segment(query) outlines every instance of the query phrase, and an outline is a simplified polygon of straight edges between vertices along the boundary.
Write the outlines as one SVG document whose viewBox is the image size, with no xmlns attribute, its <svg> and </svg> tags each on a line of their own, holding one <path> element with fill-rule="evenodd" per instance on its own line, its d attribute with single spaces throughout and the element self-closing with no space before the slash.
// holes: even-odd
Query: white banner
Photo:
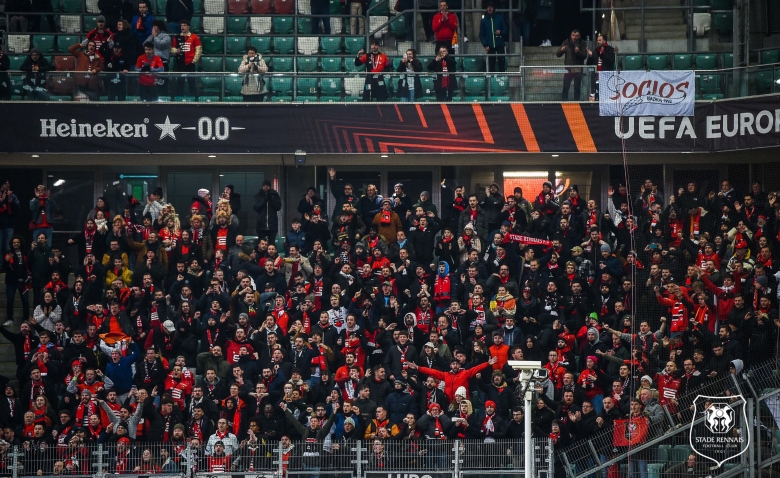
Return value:
<svg viewBox="0 0 780 478">
<path fill-rule="evenodd" d="M 605 71 L 599 72 L 599 92 L 600 116 L 693 116 L 694 112 L 695 92 L 695 76 L 693 71 Z"/>
</svg>

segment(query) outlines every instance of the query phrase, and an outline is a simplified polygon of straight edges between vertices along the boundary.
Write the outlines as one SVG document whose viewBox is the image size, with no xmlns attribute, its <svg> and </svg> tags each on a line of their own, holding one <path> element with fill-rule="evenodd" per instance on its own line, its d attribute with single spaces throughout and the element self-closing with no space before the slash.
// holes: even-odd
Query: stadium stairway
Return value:
<svg viewBox="0 0 780 478">
<path fill-rule="evenodd" d="M 680 9 L 674 10 L 647 10 L 645 13 L 645 34 L 644 36 L 646 40 L 665 40 L 686 39 L 687 28 L 684 22 L 684 12 Z M 626 24 L 626 36 L 630 39 L 639 39 L 641 35 L 641 11 L 627 11 L 625 20 Z M 645 5 L 654 7 L 659 6 L 680 6 L 679 0 L 645 0 Z"/>
<path fill-rule="evenodd" d="M 10 383 L 18 388 L 17 382 L 15 378 L 16 368 L 14 346 L 4 337 L 0 336 L 0 375 L 12 379 Z M 18 325 L 21 321 L 22 312 L 21 303 L 17 295 L 14 312 L 16 319 L 17 325 L 7 327 L 8 330 L 15 332 L 19 331 Z M 0 294 L 0 325 L 7 320 L 6 305 L 6 293 Z M 5 274 L 0 272 L 0 284 L 5 284 Z M 32 300 L 32 291 L 29 291 L 30 297 Z"/>
</svg>

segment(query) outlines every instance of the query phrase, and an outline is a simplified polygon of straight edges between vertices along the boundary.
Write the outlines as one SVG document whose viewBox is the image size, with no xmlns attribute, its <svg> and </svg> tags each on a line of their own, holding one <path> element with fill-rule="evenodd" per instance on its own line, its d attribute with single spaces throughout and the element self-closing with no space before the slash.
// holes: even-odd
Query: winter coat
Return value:
<svg viewBox="0 0 780 478">
<path fill-rule="evenodd" d="M 268 68 L 264 60 L 260 54 L 257 54 L 255 58 L 250 62 L 245 54 L 242 63 L 239 65 L 238 72 L 244 74 L 241 90 L 241 95 L 254 95 L 265 94 L 267 91 L 266 84 L 262 74 L 267 72 Z"/>
<path fill-rule="evenodd" d="M 257 214 L 256 230 L 261 230 L 278 231 L 278 211 L 280 211 L 282 206 L 281 198 L 278 192 L 272 189 L 267 192 L 261 189 L 254 197 L 255 201 L 254 210 Z"/>
<path fill-rule="evenodd" d="M 407 413 L 412 413 L 417 417 L 417 407 L 414 398 L 403 390 L 394 390 L 393 393 L 389 394 L 385 401 L 385 408 L 388 414 L 390 421 L 394 423 L 402 423 Z"/>
<path fill-rule="evenodd" d="M 406 76 L 402 76 L 398 81 L 397 93 L 399 98 L 408 98 L 408 79 Z M 419 75 L 413 75 L 413 81 L 414 85 L 415 99 L 420 99 L 423 95 L 422 85 Z M 422 72 L 423 68 L 420 60 L 414 59 L 411 63 L 413 72 Z M 403 73 L 407 72 L 407 65 L 400 63 L 395 72 Z"/>
<path fill-rule="evenodd" d="M 480 23 L 479 37 L 483 46 L 488 46 L 494 49 L 503 48 L 507 44 L 505 39 L 508 35 L 508 28 L 502 14 L 498 14 L 494 12 L 492 15 L 485 14 Z M 500 35 L 495 34 L 496 30 L 500 31 Z"/>
</svg>

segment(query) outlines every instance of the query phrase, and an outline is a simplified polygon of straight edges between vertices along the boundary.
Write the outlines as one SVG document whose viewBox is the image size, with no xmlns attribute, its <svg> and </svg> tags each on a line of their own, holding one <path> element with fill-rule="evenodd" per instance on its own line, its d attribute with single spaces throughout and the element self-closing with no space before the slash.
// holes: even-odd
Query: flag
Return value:
<svg viewBox="0 0 780 478">
<path fill-rule="evenodd" d="M 646 417 L 638 417 L 640 418 L 623 419 L 614 421 L 613 436 L 613 442 L 614 446 L 619 447 L 634 446 L 645 442 L 648 434 L 648 422 Z"/>
</svg>

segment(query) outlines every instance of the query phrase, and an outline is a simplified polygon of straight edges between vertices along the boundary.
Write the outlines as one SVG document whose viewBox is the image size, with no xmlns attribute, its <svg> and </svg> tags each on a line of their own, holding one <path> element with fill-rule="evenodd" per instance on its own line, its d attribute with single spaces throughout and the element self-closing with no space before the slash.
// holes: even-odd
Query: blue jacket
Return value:
<svg viewBox="0 0 780 478">
<path fill-rule="evenodd" d="M 106 375 L 114 382 L 114 390 L 120 395 L 129 392 L 132 386 L 133 376 L 133 371 L 132 366 L 136 361 L 140 353 L 138 347 L 134 341 L 130 346 L 131 354 L 120 358 L 119 362 L 115 363 L 109 359 L 106 368 Z"/>
<path fill-rule="evenodd" d="M 152 23 L 156 18 L 149 12 L 145 17 L 142 23 L 142 29 L 138 29 L 137 26 L 139 18 L 139 15 L 135 15 L 132 20 L 131 25 L 131 31 L 137 36 L 140 43 L 142 44 L 147 40 L 148 36 L 152 34 Z"/>
<path fill-rule="evenodd" d="M 492 48 L 500 48 L 505 46 L 505 39 L 508 34 L 508 29 L 505 21 L 502 15 L 494 13 L 491 15 L 485 14 L 480 23 L 480 32 L 479 34 L 480 40 L 483 46 L 488 46 Z M 500 35 L 495 35 L 496 30 L 500 31 Z"/>
</svg>

